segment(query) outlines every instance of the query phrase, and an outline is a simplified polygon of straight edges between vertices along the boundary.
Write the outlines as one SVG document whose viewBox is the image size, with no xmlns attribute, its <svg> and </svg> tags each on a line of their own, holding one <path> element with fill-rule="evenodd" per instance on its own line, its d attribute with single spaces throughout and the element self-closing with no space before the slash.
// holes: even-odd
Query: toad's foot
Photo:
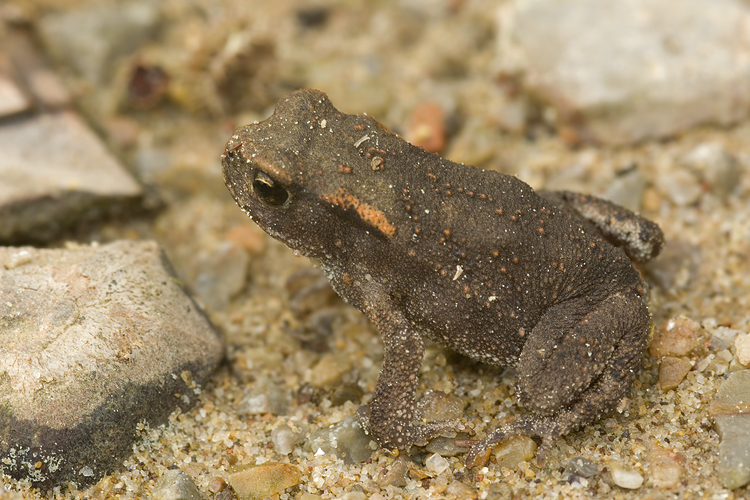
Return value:
<svg viewBox="0 0 750 500">
<path fill-rule="evenodd" d="M 412 446 L 422 446 L 435 437 L 448 433 L 453 433 L 467 430 L 466 426 L 459 420 L 442 420 L 433 422 L 401 421 L 389 422 L 387 426 L 374 424 L 370 411 L 370 405 L 364 404 L 358 408 L 357 417 L 359 422 L 366 434 L 372 437 L 382 448 L 390 450 L 407 450 Z"/>
<path fill-rule="evenodd" d="M 486 461 L 487 453 L 491 447 L 502 441 L 518 435 L 537 436 L 542 437 L 542 442 L 536 453 L 538 467 L 543 467 L 547 454 L 556 440 L 566 432 L 565 425 L 562 425 L 557 417 L 542 417 L 528 416 L 497 429 L 472 446 L 465 460 L 466 466 L 471 467 L 482 466 Z"/>
</svg>

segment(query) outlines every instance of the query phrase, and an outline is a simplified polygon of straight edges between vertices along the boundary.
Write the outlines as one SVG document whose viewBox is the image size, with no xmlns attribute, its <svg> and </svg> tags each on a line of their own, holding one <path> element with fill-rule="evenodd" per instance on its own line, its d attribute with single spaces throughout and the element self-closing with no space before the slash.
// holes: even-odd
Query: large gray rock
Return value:
<svg viewBox="0 0 750 500">
<path fill-rule="evenodd" d="M 719 460 L 717 471 L 720 481 L 725 488 L 736 489 L 750 483 L 750 370 L 740 370 L 731 373 L 719 388 L 710 408 L 710 412 L 722 439 L 719 449 Z"/>
<path fill-rule="evenodd" d="M 143 420 L 153 426 L 164 422 L 175 407 L 188 408 L 197 400 L 196 384 L 202 384 L 223 357 L 223 345 L 212 325 L 171 274 L 168 262 L 156 243 L 123 241 L 101 246 L 85 246 L 54 250 L 0 247 L 0 470 L 16 478 L 29 480 L 47 489 L 69 479 L 81 485 L 92 483 L 119 466 L 131 450 L 137 424 Z"/>
<path fill-rule="evenodd" d="M 142 190 L 138 183 L 129 175 L 77 115 L 71 111 L 28 117 L 20 117 L 5 121 L 0 126 L 0 236 L 0 242 L 45 241 L 72 227 L 80 226 L 84 221 L 97 219 L 105 215 L 140 205 Z"/>
<path fill-rule="evenodd" d="M 563 123 L 576 128 L 583 137 L 610 144 L 620 144 L 673 134 L 700 123 L 729 124 L 747 117 L 750 110 L 750 31 L 746 28 L 750 20 L 750 6 L 740 0 L 622 0 L 611 2 L 596 0 L 516 0 L 501 8 L 500 17 L 501 48 L 498 61 L 507 68 L 511 61 L 524 72 L 526 86 L 544 100 L 552 104 Z"/>
</svg>

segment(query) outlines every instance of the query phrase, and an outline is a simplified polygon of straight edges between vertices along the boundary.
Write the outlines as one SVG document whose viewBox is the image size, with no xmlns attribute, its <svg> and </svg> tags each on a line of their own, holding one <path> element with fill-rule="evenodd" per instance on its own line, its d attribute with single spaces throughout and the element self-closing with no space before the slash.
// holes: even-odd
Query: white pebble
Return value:
<svg viewBox="0 0 750 500">
<path fill-rule="evenodd" d="M 735 338 L 735 342 L 736 354 L 738 359 L 741 364 L 746 366 L 750 366 L 750 334 L 738 334 Z"/>
<path fill-rule="evenodd" d="M 611 476 L 614 483 L 618 486 L 628 489 L 637 489 L 643 484 L 644 480 L 640 474 L 634 470 L 626 467 L 616 462 L 612 462 L 609 466 Z"/>
</svg>

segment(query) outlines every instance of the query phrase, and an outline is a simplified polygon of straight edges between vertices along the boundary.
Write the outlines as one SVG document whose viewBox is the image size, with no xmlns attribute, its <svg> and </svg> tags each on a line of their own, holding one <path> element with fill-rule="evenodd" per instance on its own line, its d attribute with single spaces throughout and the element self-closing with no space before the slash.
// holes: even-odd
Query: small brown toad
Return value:
<svg viewBox="0 0 750 500">
<path fill-rule="evenodd" d="M 417 380 L 424 352 L 423 335 L 466 356 L 492 365 L 515 367 L 517 396 L 529 413 L 487 435 L 471 449 L 468 463 L 496 442 L 519 433 L 543 438 L 537 457 L 540 463 L 557 437 L 612 411 L 629 391 L 639 369 L 651 326 L 643 279 L 630 260 L 643 262 L 657 255 L 664 241 L 656 224 L 602 199 L 569 192 L 535 191 L 513 176 L 454 163 L 409 144 L 370 117 L 343 114 L 318 90 L 299 90 L 282 99 L 271 118 L 236 130 L 222 155 L 225 182 L 237 203 L 261 228 L 290 247 L 319 262 L 339 295 L 366 314 L 377 327 L 384 341 L 384 364 L 371 402 L 358 412 L 364 429 L 383 447 L 405 449 L 462 426 L 456 421 L 422 422 L 416 404 Z"/>
</svg>

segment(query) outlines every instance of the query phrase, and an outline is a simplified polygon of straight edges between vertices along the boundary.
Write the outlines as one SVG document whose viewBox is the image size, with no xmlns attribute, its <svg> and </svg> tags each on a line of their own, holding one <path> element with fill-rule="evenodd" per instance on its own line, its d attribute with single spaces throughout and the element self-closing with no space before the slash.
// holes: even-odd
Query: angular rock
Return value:
<svg viewBox="0 0 750 500">
<path fill-rule="evenodd" d="M 577 130 L 582 137 L 610 144 L 620 144 L 671 135 L 701 123 L 726 125 L 747 117 L 750 110 L 750 36 L 745 27 L 750 20 L 750 9 L 742 0 L 691 1 L 660 0 L 632 0 L 625 2 L 602 2 L 598 0 L 517 0 L 501 11 L 499 33 L 508 33 L 501 46 L 499 61 L 515 60 L 517 68 L 524 70 L 526 87 L 554 106 L 560 119 Z"/>
<path fill-rule="evenodd" d="M 659 384 L 662 391 L 668 391 L 674 389 L 679 386 L 679 385 L 692 368 L 692 364 L 688 361 L 681 358 L 667 356 L 662 359 L 659 372 Z"/>
<path fill-rule="evenodd" d="M 0 242 L 11 243 L 48 240 L 66 229 L 79 226 L 85 222 L 117 213 L 137 203 L 142 195 L 142 188 L 122 167 L 78 116 L 70 111 L 32 117 L 19 117 L 3 122 L 0 128 L 0 220 Z"/>
<path fill-rule="evenodd" d="M 709 410 L 722 440 L 719 449 L 719 463 L 717 467 L 718 476 L 723 486 L 729 489 L 736 489 L 750 483 L 750 370 L 740 370 L 731 373 L 719 388 Z"/>
<path fill-rule="evenodd" d="M 247 466 L 239 467 L 229 475 L 228 481 L 234 490 L 239 500 L 258 500 L 278 494 L 288 488 L 299 484 L 302 475 L 298 467 L 290 464 L 280 463 L 268 463 L 257 466 Z"/>
<path fill-rule="evenodd" d="M 117 468 L 131 451 L 137 424 L 144 421 L 153 426 L 163 423 L 176 407 L 187 408 L 196 402 L 196 384 L 202 384 L 223 357 L 223 344 L 210 322 L 172 276 L 168 262 L 155 242 L 122 241 L 100 246 L 94 245 L 51 250 L 0 247 L 0 470 L 18 479 L 28 479 L 45 490 L 68 480 L 86 486 Z"/>
</svg>

